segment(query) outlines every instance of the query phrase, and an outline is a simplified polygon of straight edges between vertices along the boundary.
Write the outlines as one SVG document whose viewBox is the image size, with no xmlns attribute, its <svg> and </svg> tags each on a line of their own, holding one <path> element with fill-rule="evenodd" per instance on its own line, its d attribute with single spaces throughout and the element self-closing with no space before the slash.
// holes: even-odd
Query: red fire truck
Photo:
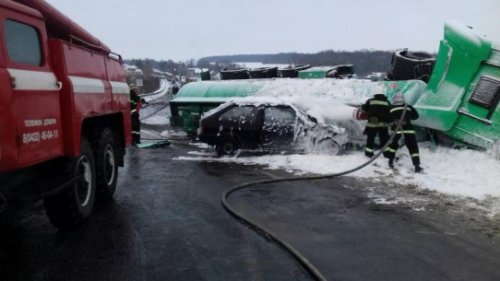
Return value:
<svg viewBox="0 0 500 281">
<path fill-rule="evenodd" d="M 119 166 L 123 166 L 125 149 L 131 142 L 129 88 L 126 82 L 121 58 L 96 38 L 43 0 L 0 0 L 0 211 L 12 206 L 43 199 L 46 211 L 53 225 L 60 228 L 70 227 L 79 224 L 91 214 L 95 200 L 111 198 L 115 192 Z"/>
</svg>

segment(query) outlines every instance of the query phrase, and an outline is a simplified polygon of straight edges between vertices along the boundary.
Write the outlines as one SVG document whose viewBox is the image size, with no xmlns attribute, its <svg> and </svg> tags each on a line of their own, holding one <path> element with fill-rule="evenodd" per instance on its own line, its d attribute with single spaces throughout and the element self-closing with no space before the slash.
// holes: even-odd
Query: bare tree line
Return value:
<svg viewBox="0 0 500 281">
<path fill-rule="evenodd" d="M 287 64 L 291 65 L 308 64 L 312 66 L 330 66 L 342 64 L 353 64 L 355 72 L 358 76 L 365 76 L 374 72 L 387 72 L 391 66 L 392 51 L 376 51 L 370 50 L 348 51 L 341 51 L 328 50 L 315 53 L 289 53 L 267 54 L 249 54 L 218 56 L 205 57 L 198 60 L 191 59 L 187 61 L 176 62 L 172 60 L 138 59 L 128 59 L 124 61 L 127 64 L 135 65 L 143 71 L 145 83 L 151 83 L 153 88 L 156 84 L 152 75 L 154 69 L 170 73 L 176 76 L 182 76 L 187 75 L 188 69 L 194 67 L 207 68 L 216 73 L 225 68 L 235 68 L 237 62 L 259 62 L 267 64 Z"/>
</svg>

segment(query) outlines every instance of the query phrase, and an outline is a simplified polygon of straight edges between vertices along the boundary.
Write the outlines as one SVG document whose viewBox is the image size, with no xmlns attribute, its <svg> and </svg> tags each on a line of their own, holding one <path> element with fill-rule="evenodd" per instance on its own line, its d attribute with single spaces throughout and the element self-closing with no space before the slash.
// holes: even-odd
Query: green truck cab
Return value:
<svg viewBox="0 0 500 281">
<path fill-rule="evenodd" d="M 476 33 L 472 29 L 455 22 L 449 22 L 445 24 L 444 37 L 441 41 L 434 69 L 425 91 L 413 105 L 420 112 L 420 118 L 415 122 L 418 126 L 429 128 L 442 133 L 452 139 L 470 145 L 487 149 L 498 143 L 500 136 L 500 110 L 498 106 L 500 98 L 500 44 Z"/>
</svg>

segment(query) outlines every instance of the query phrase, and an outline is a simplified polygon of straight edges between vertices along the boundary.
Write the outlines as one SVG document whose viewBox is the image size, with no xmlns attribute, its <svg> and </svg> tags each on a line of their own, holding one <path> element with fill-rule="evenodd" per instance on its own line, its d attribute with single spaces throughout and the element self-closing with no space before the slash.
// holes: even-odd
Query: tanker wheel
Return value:
<svg viewBox="0 0 500 281">
<path fill-rule="evenodd" d="M 96 177 L 97 185 L 97 198 L 103 200 L 108 200 L 112 198 L 116 190 L 118 174 L 118 169 L 117 148 L 114 135 L 110 129 L 106 128 L 99 135 L 96 139 L 96 144 L 94 145 L 95 155 L 95 163 L 97 178 Z"/>
<path fill-rule="evenodd" d="M 96 174 L 93 153 L 89 142 L 84 138 L 82 138 L 80 149 L 80 155 L 71 160 L 68 166 L 68 171 L 72 177 L 76 179 L 74 183 L 69 187 L 56 195 L 45 199 L 44 204 L 51 223 L 55 226 L 61 229 L 72 227 L 77 225 L 90 216 L 93 208 L 96 190 Z"/>
</svg>

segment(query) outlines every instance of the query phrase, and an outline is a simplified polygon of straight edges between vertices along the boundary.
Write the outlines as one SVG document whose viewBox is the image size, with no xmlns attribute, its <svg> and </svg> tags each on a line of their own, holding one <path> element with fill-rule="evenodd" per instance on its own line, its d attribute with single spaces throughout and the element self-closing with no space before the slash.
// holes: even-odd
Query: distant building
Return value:
<svg viewBox="0 0 500 281">
<path fill-rule="evenodd" d="M 143 92 L 142 91 L 143 83 L 143 71 L 137 67 L 138 66 L 125 64 L 123 65 L 126 75 L 126 79 L 129 86 L 133 84 L 137 87 L 139 93 Z"/>
<path fill-rule="evenodd" d="M 174 76 L 171 73 L 162 71 L 158 69 L 154 69 L 153 67 L 153 76 L 160 79 L 166 79 L 170 80 L 169 77 L 171 78 Z"/>
<path fill-rule="evenodd" d="M 187 74 L 185 80 L 186 84 L 188 82 L 200 81 L 205 80 L 211 80 L 211 77 L 210 70 L 206 68 L 188 68 Z"/>
</svg>

